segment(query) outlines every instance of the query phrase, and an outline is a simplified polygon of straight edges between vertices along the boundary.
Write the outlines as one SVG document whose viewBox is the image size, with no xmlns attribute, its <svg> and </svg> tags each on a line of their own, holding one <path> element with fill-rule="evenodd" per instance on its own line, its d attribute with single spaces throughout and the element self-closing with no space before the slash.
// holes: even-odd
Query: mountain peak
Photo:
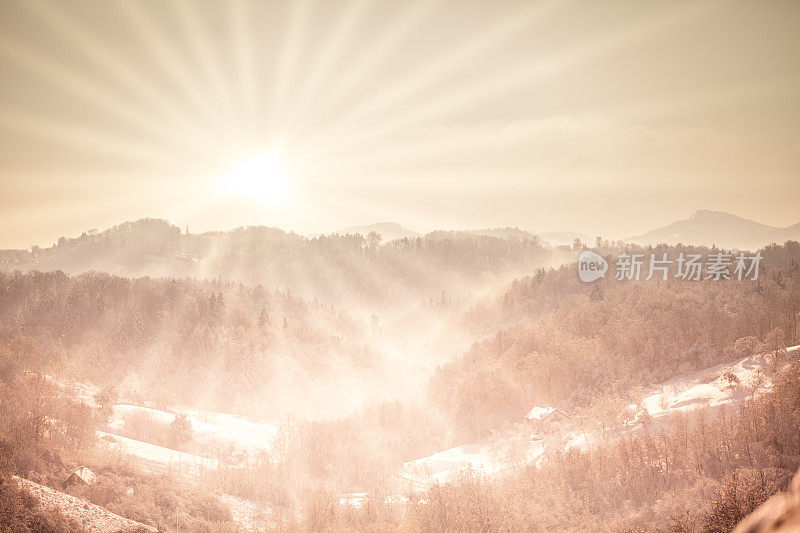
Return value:
<svg viewBox="0 0 800 533">
<path fill-rule="evenodd" d="M 690 218 L 697 218 L 720 217 L 734 217 L 736 216 L 724 212 L 705 209 L 700 209 L 695 212 Z"/>
<path fill-rule="evenodd" d="M 383 241 L 388 241 L 405 238 L 411 238 L 420 237 L 419 233 L 408 229 L 395 222 L 380 222 L 362 226 L 353 226 L 347 227 L 335 232 L 342 235 L 347 234 L 360 234 L 365 236 L 369 233 L 373 231 L 381 235 Z"/>
<path fill-rule="evenodd" d="M 732 248 L 755 250 L 773 242 L 783 243 L 787 240 L 797 240 L 800 236 L 800 225 L 787 228 L 781 228 L 768 225 L 725 212 L 701 209 L 689 217 L 626 240 L 640 244 L 675 244 L 679 243 L 710 246 L 715 245 L 722 248 Z"/>
<path fill-rule="evenodd" d="M 705 209 L 699 209 L 692 215 L 685 220 L 695 220 L 700 219 L 721 221 L 719 220 L 740 221 L 746 221 L 755 224 L 759 224 L 767 226 L 756 221 L 739 216 L 731 213 L 720 211 Z"/>
<path fill-rule="evenodd" d="M 370 227 L 380 229 L 390 229 L 394 230 L 403 229 L 399 223 L 395 222 L 377 222 L 365 227 Z"/>
</svg>

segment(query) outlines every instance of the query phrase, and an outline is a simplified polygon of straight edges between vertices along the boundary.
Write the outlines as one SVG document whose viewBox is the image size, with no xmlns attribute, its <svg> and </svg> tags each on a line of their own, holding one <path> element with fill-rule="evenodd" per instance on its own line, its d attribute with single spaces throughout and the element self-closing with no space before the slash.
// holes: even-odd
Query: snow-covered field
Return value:
<svg viewBox="0 0 800 533">
<path fill-rule="evenodd" d="M 538 465 L 552 452 L 576 447 L 585 449 L 602 436 L 598 431 L 579 426 L 574 422 L 558 431 L 538 435 L 522 424 L 511 434 L 459 446 L 402 464 L 397 476 L 402 492 L 424 490 L 434 485 L 453 481 L 466 472 L 493 477 L 527 465 Z M 719 365 L 672 379 L 647 388 L 639 403 L 630 405 L 620 418 L 626 422 L 620 433 L 645 430 L 644 417 L 666 424 L 670 416 L 701 408 L 713 408 L 733 404 L 771 389 L 770 370 L 773 360 L 762 355 L 754 355 L 732 363 Z M 209 471 L 219 467 L 218 459 L 187 453 L 121 436 L 115 433 L 124 433 L 126 421 L 141 415 L 151 418 L 159 424 L 166 425 L 174 420 L 177 413 L 143 406 L 122 403 L 114 406 L 107 432 L 98 431 L 101 442 L 110 449 L 134 458 L 143 468 L 156 472 L 172 472 L 196 478 Z M 228 459 L 237 453 L 249 454 L 268 453 L 279 430 L 279 423 L 256 423 L 235 415 L 183 410 L 191 422 L 194 440 L 205 450 L 226 450 Z M 265 504 L 223 494 L 219 498 L 228 505 L 243 531 L 256 531 L 275 520 L 273 510 Z M 340 504 L 361 507 L 368 496 L 367 492 L 340 494 Z M 93 402 L 94 388 L 71 384 L 76 393 L 88 403 Z M 86 503 L 79 499 L 77 503 L 69 501 L 64 506 L 82 506 Z M 800 347 L 791 347 L 786 352 L 796 355 L 800 352 Z M 91 514 L 99 516 L 108 511 L 94 509 Z M 606 432 L 601 438 L 613 438 L 614 432 Z M 43 487 L 39 492 L 52 490 Z M 90 529 L 95 532 L 108 529 Z"/>
<path fill-rule="evenodd" d="M 600 433 L 584 428 L 573 427 L 556 434 L 536 436 L 523 432 L 516 438 L 484 440 L 460 446 L 405 463 L 398 474 L 399 479 L 409 484 L 412 489 L 423 490 L 435 483 L 445 483 L 453 480 L 462 473 L 470 471 L 483 475 L 496 475 L 520 465 L 537 464 L 551 451 L 578 448 L 585 449 L 600 437 Z M 627 422 L 624 432 L 637 431 L 643 428 L 641 421 L 642 409 L 653 419 L 665 420 L 670 416 L 701 408 L 711 408 L 734 404 L 754 394 L 760 394 L 770 389 L 772 385 L 768 370 L 772 362 L 763 355 L 753 355 L 732 363 L 719 365 L 676 378 L 649 388 L 639 405 L 631 405 L 622 418 Z M 800 345 L 786 349 L 789 354 L 800 354 Z M 552 409 L 543 407 L 533 407 L 544 413 Z"/>
<path fill-rule="evenodd" d="M 705 407 L 713 408 L 738 402 L 754 394 L 760 394 L 771 389 L 772 384 L 769 370 L 773 362 L 763 355 L 753 355 L 732 363 L 719 365 L 676 378 L 652 387 L 640 404 L 652 418 L 658 418 Z M 793 355 L 800 352 L 800 346 L 787 348 L 787 353 Z"/>
<path fill-rule="evenodd" d="M 509 438 L 496 441 L 483 440 L 449 449 L 430 456 L 411 461 L 404 464 L 399 475 L 400 479 L 409 482 L 414 489 L 423 489 L 435 483 L 444 483 L 455 480 L 459 475 L 470 471 L 486 475 L 494 475 L 516 466 L 529 464 L 542 457 L 545 449 L 544 439 L 527 436 L 513 439 Z"/>
<path fill-rule="evenodd" d="M 203 457 L 140 441 L 97 430 L 97 434 L 101 442 L 109 449 L 138 459 L 141 467 L 153 472 L 173 472 L 193 476 L 199 476 L 203 473 L 218 468 L 219 462 L 215 459 Z"/>
<path fill-rule="evenodd" d="M 223 413 L 214 413 L 189 410 L 183 412 L 191 422 L 193 439 L 207 449 L 228 448 L 254 454 L 262 451 L 266 452 L 270 450 L 273 441 L 279 429 L 279 423 L 256 423 L 235 415 Z M 114 405 L 112 417 L 108 425 L 113 433 L 118 433 L 124 430 L 125 421 L 136 415 L 143 415 L 151 418 L 157 422 L 166 425 L 172 422 L 176 413 L 143 406 L 122 403 Z"/>
</svg>

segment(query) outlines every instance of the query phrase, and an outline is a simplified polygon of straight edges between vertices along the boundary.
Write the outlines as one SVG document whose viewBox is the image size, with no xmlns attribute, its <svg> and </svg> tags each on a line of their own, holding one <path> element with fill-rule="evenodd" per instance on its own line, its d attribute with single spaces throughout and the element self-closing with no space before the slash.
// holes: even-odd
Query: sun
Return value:
<svg viewBox="0 0 800 533">
<path fill-rule="evenodd" d="M 280 158 L 274 152 L 266 152 L 252 155 L 240 160 L 231 166 L 223 175 L 218 183 L 218 191 L 228 196 L 251 199 L 259 203 L 277 207 L 285 204 L 288 199 L 287 172 Z"/>
</svg>

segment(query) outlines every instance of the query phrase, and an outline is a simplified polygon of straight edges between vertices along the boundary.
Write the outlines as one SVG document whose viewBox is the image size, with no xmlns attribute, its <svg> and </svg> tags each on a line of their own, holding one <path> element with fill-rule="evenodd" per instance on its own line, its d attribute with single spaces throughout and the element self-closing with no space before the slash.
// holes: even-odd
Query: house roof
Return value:
<svg viewBox="0 0 800 533">
<path fill-rule="evenodd" d="M 525 419 L 542 421 L 552 416 L 557 413 L 562 415 L 568 418 L 572 418 L 569 414 L 559 409 L 552 407 L 543 407 L 535 406 L 525 415 Z"/>
<path fill-rule="evenodd" d="M 70 478 L 76 477 L 79 478 L 87 484 L 92 484 L 96 479 L 95 475 L 89 468 L 85 467 L 81 467 L 75 471 L 70 475 Z"/>
</svg>

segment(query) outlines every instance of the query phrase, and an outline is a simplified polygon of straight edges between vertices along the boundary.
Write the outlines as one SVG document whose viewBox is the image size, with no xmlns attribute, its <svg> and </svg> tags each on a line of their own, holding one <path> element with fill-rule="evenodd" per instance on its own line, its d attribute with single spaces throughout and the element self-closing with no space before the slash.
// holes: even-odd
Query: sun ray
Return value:
<svg viewBox="0 0 800 533">
<path fill-rule="evenodd" d="M 527 4 L 490 25 L 479 34 L 472 37 L 469 41 L 454 49 L 450 49 L 429 61 L 421 70 L 408 74 L 402 75 L 399 82 L 395 84 L 388 90 L 377 93 L 360 101 L 358 105 L 345 111 L 339 118 L 340 122 L 347 124 L 380 116 L 380 112 L 391 113 L 401 104 L 432 88 L 456 72 L 473 64 L 476 54 L 483 53 L 497 48 L 511 40 L 514 36 L 526 31 L 532 31 L 535 23 L 544 23 L 551 11 L 565 5 L 554 1 Z M 321 132 L 319 136 L 323 136 L 328 132 Z M 315 136 L 308 142 L 313 144 Z"/>
<path fill-rule="evenodd" d="M 164 32 L 158 30 L 154 18 L 148 15 L 142 4 L 135 2 L 121 2 L 119 7 L 125 11 L 125 19 L 141 37 L 141 43 L 152 52 L 151 56 L 162 74 L 169 78 L 178 88 L 180 94 L 185 95 L 185 101 L 191 105 L 191 114 L 195 115 L 201 123 L 199 129 L 207 129 L 213 123 L 223 119 L 222 109 L 209 107 L 203 97 L 203 81 L 188 69 L 186 58 L 179 56 L 176 46 L 165 39 Z"/>
<path fill-rule="evenodd" d="M 274 143 L 281 134 L 278 127 L 283 121 L 284 109 L 286 105 L 287 95 L 298 63 L 306 33 L 308 30 L 309 4 L 308 0 L 298 0 L 291 3 L 292 9 L 279 56 L 277 60 L 277 72 L 273 80 L 274 89 L 267 130 L 268 135 Z"/>
<path fill-rule="evenodd" d="M 334 132 L 328 132 L 328 137 L 312 139 L 303 148 L 309 161 L 349 146 L 359 146 L 367 140 L 373 141 L 418 123 L 423 120 L 442 116 L 499 96 L 511 89 L 533 83 L 538 84 L 591 60 L 630 44 L 650 38 L 682 21 L 708 9 L 708 6 L 692 4 L 657 17 L 649 18 L 632 27 L 626 24 L 578 43 L 565 50 L 533 61 L 525 67 L 503 72 L 495 72 L 476 83 L 455 91 L 444 93 L 438 98 L 433 98 L 392 120 L 371 120 L 372 127 L 361 125 L 357 133 L 347 134 L 348 128 Z"/>
<path fill-rule="evenodd" d="M 398 16 L 392 25 L 382 30 L 380 38 L 366 47 L 366 51 L 357 59 L 351 61 L 345 75 L 333 80 L 318 104 L 318 108 L 325 108 L 337 101 L 360 82 L 364 80 L 376 63 L 385 58 L 389 51 L 397 47 L 400 41 L 407 37 L 413 27 L 419 22 L 422 17 L 431 13 L 442 2 L 433 0 L 424 2 L 412 2 L 402 15 Z"/>
<path fill-rule="evenodd" d="M 93 127 L 84 122 L 72 121 L 53 122 L 52 117 L 17 113 L 3 109 L 0 113 L 0 126 L 14 132 L 14 136 L 25 136 L 57 145 L 85 150 L 90 149 L 97 154 L 111 155 L 131 161 L 141 162 L 145 161 L 173 165 L 177 168 L 184 157 L 193 157 L 196 161 L 204 159 L 203 152 L 177 151 L 173 152 L 154 150 L 150 146 L 142 144 L 138 139 L 120 135 L 109 135 L 106 129 Z"/>
<path fill-rule="evenodd" d="M 62 35 L 70 45 L 103 69 L 105 75 L 118 81 L 121 90 L 130 91 L 145 98 L 147 106 L 157 108 L 159 113 L 168 116 L 172 124 L 180 124 L 185 133 L 197 128 L 186 119 L 192 115 L 183 110 L 180 102 L 169 100 L 151 84 L 144 82 L 142 73 L 131 70 L 120 56 L 112 53 L 106 43 L 95 37 L 85 28 L 79 27 L 72 18 L 53 4 L 33 0 L 24 4 L 41 19 L 48 23 L 52 31 Z"/>
<path fill-rule="evenodd" d="M 342 52 L 345 39 L 351 36 L 353 28 L 359 21 L 366 6 L 366 0 L 350 0 L 346 8 L 344 8 L 340 17 L 331 30 L 314 65 L 310 68 L 310 72 L 294 96 L 285 115 L 286 119 L 295 122 L 302 122 L 302 117 L 298 117 L 298 113 L 302 110 L 308 110 L 311 96 L 318 97 L 317 89 L 330 70 L 336 58 Z M 306 114 L 311 117 L 311 112 Z"/>
<path fill-rule="evenodd" d="M 404 137 L 402 141 L 368 150 L 338 153 L 335 158 L 318 158 L 303 167 L 306 172 L 326 171 L 335 173 L 339 170 L 351 174 L 364 175 L 411 160 L 422 161 L 426 159 L 433 160 L 479 150 L 500 148 L 524 133 L 525 124 L 522 131 L 512 124 L 515 129 L 513 136 L 508 134 L 508 128 L 487 131 L 479 127 L 476 131 L 464 130 L 463 134 L 448 132 L 439 142 L 430 135 Z M 618 106 L 584 110 L 587 116 L 601 112 L 615 117 L 619 120 L 630 119 L 650 121 L 682 113 L 690 114 L 717 108 L 732 108 L 763 97 L 788 96 L 794 84 L 776 79 L 755 81 L 749 84 L 732 87 L 725 85 L 710 87 L 700 94 L 695 90 L 681 97 L 672 93 L 635 101 L 626 100 Z"/>
<path fill-rule="evenodd" d="M 201 18 L 200 11 L 196 4 L 183 0 L 176 0 L 169 5 L 176 8 L 178 13 L 178 18 L 196 57 L 200 61 L 200 66 L 204 73 L 204 80 L 209 86 L 216 101 L 212 105 L 217 105 L 228 112 L 220 112 L 214 126 L 218 133 L 215 138 L 216 142 L 226 150 L 230 151 L 236 149 L 236 143 L 243 137 L 242 124 L 242 117 L 235 114 L 234 94 L 222 71 L 222 62 L 211 46 L 217 40 L 211 39 L 206 25 Z"/>
<path fill-rule="evenodd" d="M 358 174 L 412 160 L 438 159 L 479 150 L 489 150 L 506 146 L 513 141 L 517 142 L 536 132 L 538 121 L 506 124 L 499 128 L 475 128 L 449 132 L 437 141 L 432 134 L 411 136 L 384 148 L 348 154 L 340 154 L 334 159 L 318 159 L 315 163 L 306 165 L 303 170 L 310 172 L 321 170 L 332 172 L 344 170 Z M 710 88 L 703 92 L 694 91 L 680 97 L 674 94 L 664 97 L 630 101 L 618 106 L 586 110 L 587 117 L 597 113 L 614 116 L 619 122 L 631 117 L 639 122 L 682 114 L 690 114 L 713 109 L 732 109 L 763 97 L 788 96 L 795 86 L 782 80 L 759 80 L 750 84 L 733 87 L 721 85 Z"/>
<path fill-rule="evenodd" d="M 235 63 L 239 88 L 239 96 L 242 102 L 241 107 L 244 113 L 244 120 L 248 133 L 255 130 L 255 117 L 259 114 L 256 99 L 257 91 L 254 70 L 256 66 L 252 53 L 253 43 L 250 23 L 253 14 L 250 4 L 241 0 L 237 0 L 231 3 L 231 8 L 228 12 L 230 20 L 229 25 L 233 44 Z"/>
<path fill-rule="evenodd" d="M 96 80 L 90 80 L 75 71 L 30 50 L 0 35 L 0 55 L 4 55 L 7 59 L 47 83 L 51 83 L 108 114 L 117 118 L 139 131 L 145 133 L 150 137 L 164 141 L 167 146 L 183 150 L 186 145 L 184 136 L 181 132 L 155 124 L 143 113 L 118 101 L 113 91 L 104 91 Z"/>
</svg>

